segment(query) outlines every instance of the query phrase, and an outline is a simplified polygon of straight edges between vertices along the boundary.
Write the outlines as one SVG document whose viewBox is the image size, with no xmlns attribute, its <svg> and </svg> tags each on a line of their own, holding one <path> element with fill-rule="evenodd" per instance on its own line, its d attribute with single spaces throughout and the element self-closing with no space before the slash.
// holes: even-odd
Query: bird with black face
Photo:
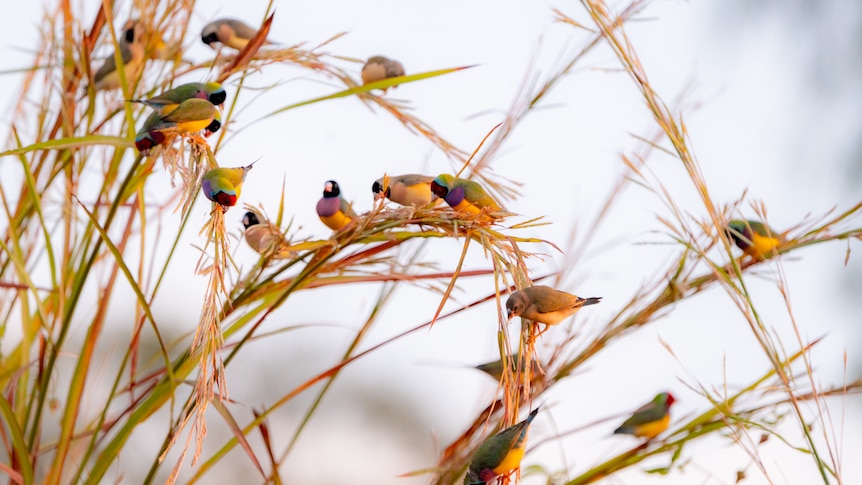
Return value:
<svg viewBox="0 0 862 485">
<path fill-rule="evenodd" d="M 226 99 L 226 92 L 220 83 L 216 82 L 209 82 L 207 83 L 197 82 L 184 84 L 163 92 L 150 98 L 130 100 L 130 102 L 143 104 L 157 111 L 163 116 L 170 114 L 173 111 L 184 101 L 194 98 L 204 99 L 216 106 L 222 105 Z"/>
<path fill-rule="evenodd" d="M 338 231 L 345 227 L 358 217 L 353 210 L 350 204 L 342 197 L 339 185 L 334 180 L 330 180 L 325 183 L 323 196 L 318 202 L 316 208 L 319 218 L 326 226 L 335 231 Z"/>
<path fill-rule="evenodd" d="M 207 100 L 198 98 L 191 98 L 182 102 L 174 109 L 167 114 L 163 115 L 158 111 L 151 114 L 136 135 L 135 143 L 136 147 L 141 153 L 146 155 L 153 147 L 160 145 L 167 145 L 173 140 L 175 135 L 193 135 L 203 129 L 206 137 L 219 130 L 221 126 L 221 116 L 219 110 Z"/>
<path fill-rule="evenodd" d="M 253 211 L 247 211 L 243 217 L 242 222 L 245 229 L 244 233 L 244 237 L 248 245 L 255 251 L 263 256 L 270 256 L 274 259 L 289 259 L 295 257 L 296 252 L 291 250 L 289 242 L 285 240 L 283 232 L 274 224 L 265 219 L 262 215 L 258 214 Z"/>
<path fill-rule="evenodd" d="M 145 60 L 145 44 L 143 24 L 137 20 L 129 20 L 124 26 L 122 32 L 117 41 L 117 45 L 120 50 L 120 55 L 123 62 L 126 81 L 130 83 L 135 79 L 142 68 Z M 120 77 L 113 52 L 95 73 L 93 78 L 95 90 L 108 90 L 120 88 Z"/>
<path fill-rule="evenodd" d="M 231 18 L 222 18 L 209 23 L 202 29 L 201 38 L 202 42 L 215 49 L 215 44 L 219 43 L 237 50 L 242 50 L 255 35 L 257 34 L 258 30 L 239 20 Z"/>
<path fill-rule="evenodd" d="M 444 199 L 451 208 L 458 212 L 477 215 L 482 213 L 492 219 L 500 218 L 496 214 L 503 210 L 496 201 L 485 190 L 479 183 L 471 180 L 459 178 L 449 174 L 440 174 L 430 184 L 431 191 L 438 197 Z"/>
<path fill-rule="evenodd" d="M 731 220 L 725 229 L 726 235 L 746 254 L 758 261 L 762 261 L 776 254 L 778 249 L 784 242 L 784 235 L 779 233 L 760 221 L 752 220 Z"/>
</svg>

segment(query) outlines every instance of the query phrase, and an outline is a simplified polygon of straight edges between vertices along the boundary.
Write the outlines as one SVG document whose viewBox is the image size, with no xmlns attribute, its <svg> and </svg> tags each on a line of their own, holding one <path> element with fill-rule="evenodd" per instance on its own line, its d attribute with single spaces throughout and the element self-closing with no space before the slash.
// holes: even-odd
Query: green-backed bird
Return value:
<svg viewBox="0 0 862 485">
<path fill-rule="evenodd" d="M 484 189 L 479 183 L 470 180 L 458 178 L 449 174 L 440 174 L 430 183 L 431 191 L 437 196 L 444 199 L 455 211 L 473 214 L 480 214 L 483 210 L 492 213 L 503 211 L 497 203 Z M 491 218 L 496 217 L 487 213 Z"/>
<path fill-rule="evenodd" d="M 145 60 L 145 49 L 144 28 L 142 23 L 136 20 L 130 20 L 125 25 L 117 41 L 117 45 L 120 50 L 120 55 L 123 62 L 126 82 L 130 83 L 135 79 L 142 68 Z M 120 77 L 113 52 L 104 62 L 94 75 L 94 87 L 97 91 L 115 89 L 120 88 Z"/>
<path fill-rule="evenodd" d="M 239 20 L 230 18 L 222 18 L 209 23 L 202 29 L 201 38 L 202 42 L 215 49 L 214 43 L 218 42 L 237 50 L 242 50 L 255 35 L 257 34 L 258 30 Z"/>
<path fill-rule="evenodd" d="M 509 320 L 517 316 L 530 320 L 548 325 L 556 324 L 575 313 L 583 306 L 600 303 L 601 297 L 594 297 L 584 298 L 545 286 L 538 285 L 518 290 L 511 294 L 506 303 L 507 315 Z"/>
<path fill-rule="evenodd" d="M 259 254 L 266 256 L 271 256 L 276 259 L 293 258 L 297 253 L 290 250 L 288 241 L 285 240 L 283 232 L 278 227 L 267 220 L 263 216 L 249 210 L 244 216 L 242 222 L 245 229 L 244 234 L 245 239 L 248 245 Z"/>
<path fill-rule="evenodd" d="M 316 208 L 320 220 L 327 226 L 333 230 L 338 231 L 346 226 L 357 217 L 350 204 L 341 196 L 340 187 L 334 180 L 330 180 L 325 183 L 323 196 L 318 202 Z"/>
<path fill-rule="evenodd" d="M 209 170 L 204 176 L 202 180 L 202 190 L 205 196 L 210 200 L 220 205 L 224 208 L 227 208 L 235 205 L 240 195 L 242 184 L 244 181 L 247 173 L 254 165 L 253 163 L 247 166 L 231 168 L 224 168 L 222 167 Z"/>
<path fill-rule="evenodd" d="M 502 379 L 504 367 L 508 367 L 513 375 L 521 374 L 525 375 L 528 369 L 524 364 L 523 359 L 518 355 L 514 354 L 508 356 L 503 360 L 496 360 L 475 366 L 475 368 L 485 373 L 498 382 Z M 530 369 L 531 379 L 541 378 L 543 372 L 540 362 L 535 359 L 530 359 Z"/>
<path fill-rule="evenodd" d="M 405 75 L 405 71 L 402 64 L 398 61 L 387 58 L 383 56 L 372 56 L 365 63 L 361 71 L 361 76 L 363 84 L 367 84 L 386 79 Z M 392 85 L 393 89 L 398 85 Z M 389 88 L 383 88 L 384 92 Z"/>
<path fill-rule="evenodd" d="M 774 255 L 779 246 L 784 242 L 783 235 L 775 231 L 765 224 L 761 222 L 753 220 L 733 220 L 729 222 L 725 232 L 733 241 L 746 254 L 757 260 L 763 260 Z"/>
<path fill-rule="evenodd" d="M 464 480 L 464 485 L 482 485 L 499 476 L 507 474 L 519 468 L 525 452 L 528 430 L 530 424 L 540 409 L 536 408 L 522 421 L 502 431 L 496 435 L 484 441 L 479 447 L 473 456 Z"/>
<path fill-rule="evenodd" d="M 203 83 L 197 82 L 184 84 L 147 99 L 131 100 L 131 102 L 141 103 L 157 111 L 162 115 L 167 115 L 179 107 L 182 102 L 194 98 L 204 99 L 217 106 L 223 104 L 226 98 L 226 92 L 219 82 L 213 82 Z"/>
<path fill-rule="evenodd" d="M 145 155 L 152 147 L 172 141 L 171 135 L 188 135 L 204 130 L 207 137 L 221 128 L 221 118 L 219 110 L 207 99 L 191 98 L 180 103 L 177 108 L 164 115 L 158 112 L 152 113 L 146 120 L 143 126 L 137 133 L 135 142 L 136 148 Z"/>
<path fill-rule="evenodd" d="M 385 197 L 401 205 L 406 206 L 424 207 L 438 198 L 431 190 L 431 183 L 434 179 L 433 177 L 417 174 L 404 174 L 406 175 L 388 176 L 388 184 L 384 192 L 384 178 L 380 178 L 373 183 L 372 190 L 375 195 L 375 199 Z"/>
<path fill-rule="evenodd" d="M 670 408 L 675 401 L 674 396 L 667 392 L 663 392 L 656 395 L 653 400 L 639 408 L 614 431 L 614 434 L 628 434 L 647 439 L 652 439 L 668 428 L 670 421 L 670 416 L 669 412 Z"/>
</svg>

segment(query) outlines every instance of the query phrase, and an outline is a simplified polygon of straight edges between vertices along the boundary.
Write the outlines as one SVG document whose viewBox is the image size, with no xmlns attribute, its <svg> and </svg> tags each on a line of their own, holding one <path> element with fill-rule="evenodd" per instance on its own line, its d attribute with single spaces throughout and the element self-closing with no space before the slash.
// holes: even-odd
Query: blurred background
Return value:
<svg viewBox="0 0 862 485">
<path fill-rule="evenodd" d="M 728 205 L 745 196 L 739 215 L 756 217 L 748 202 L 765 203 L 770 225 L 781 231 L 837 208 L 842 211 L 859 202 L 862 146 L 862 5 L 858 1 L 656 1 L 625 28 L 655 89 L 683 120 L 713 200 Z M 644 152 L 640 137 L 652 137 L 657 129 L 635 86 L 606 45 L 590 52 L 516 129 L 492 163 L 493 171 L 518 183 L 523 196 L 504 205 L 527 219 L 541 215 L 554 224 L 521 232 L 584 252 L 576 265 L 564 265 L 564 256 L 544 245 L 528 248 L 545 254 L 529 263 L 533 275 L 560 272 L 559 289 L 604 300 L 563 324 L 599 328 L 678 253 L 657 217 L 668 217 L 668 208 L 649 190 L 630 183 L 593 233 L 585 235 L 615 183 L 628 172 L 619 155 Z M 408 74 L 476 63 L 474 68 L 393 89 L 386 96 L 406 101 L 417 116 L 468 153 L 500 122 L 524 85 L 543 80 L 587 43 L 591 33 L 554 21 L 553 7 L 592 27 L 580 4 L 497 0 L 420 2 L 278 2 L 269 39 L 284 45 L 314 46 L 346 31 L 324 50 L 360 60 L 379 53 L 403 62 Z M 281 469 L 291 483 L 426 483 L 427 477 L 397 477 L 435 464 L 439 454 L 497 394 L 497 384 L 470 367 L 496 358 L 498 316 L 494 303 L 487 303 L 373 352 L 344 368 Z M 738 390 L 771 368 L 745 322 L 723 291 L 712 290 L 681 302 L 661 319 L 615 342 L 576 374 L 545 394 L 545 407 L 533 424 L 525 465 L 536 464 L 569 477 L 635 444 L 632 437 L 610 436 L 622 417 L 663 389 L 675 393 L 674 420 L 707 410 L 711 405 L 688 386 Z M 287 65 L 248 76 L 228 138 L 217 155 L 221 166 L 241 166 L 260 158 L 244 185 L 241 202 L 263 206 L 274 218 L 285 184 L 285 212 L 301 236 L 328 237 L 313 208 L 327 179 L 336 179 L 358 212 L 372 208 L 371 182 L 384 174 L 451 172 L 454 163 L 425 139 L 410 133 L 389 115 L 349 97 L 292 110 L 258 123 L 252 122 L 276 108 L 344 89 L 332 82 Z M 235 414 L 245 417 L 338 361 L 375 304 L 380 287 L 370 285 L 303 291 L 270 317 L 260 331 L 307 325 L 252 344 L 226 369 Z M 825 337 L 811 354 L 817 385 L 834 385 L 860 378 L 862 268 L 855 243 L 837 242 L 798 250 L 780 260 L 802 342 Z M 667 465 L 665 457 L 608 478 L 606 483 L 731 484 L 744 469 L 747 483 L 818 483 L 819 475 L 812 459 L 788 446 L 804 443 L 792 415 L 781 429 L 790 443 L 773 440 L 757 449 L 766 476 L 732 440 L 713 438 L 684 449 L 683 467 L 666 476 L 645 474 L 642 469 Z M 190 230 L 169 275 L 171 286 L 154 304 L 161 331 L 171 340 L 195 329 L 206 280 L 195 274 L 197 230 Z M 20 2 L 0 22 L 3 31 L 2 130 L 7 133 L 25 67 L 30 66 L 44 12 L 39 2 Z M 828 399 L 830 422 L 811 421 L 817 440 L 833 435 L 845 483 L 862 483 L 862 436 L 862 401 L 854 397 Z M 438 305 L 439 294 L 404 284 L 365 340 L 359 351 L 430 319 Z M 199 1 L 184 46 L 184 56 L 199 62 L 214 55 L 199 39 L 200 27 L 218 17 L 236 17 L 255 25 L 263 19 L 267 1 Z M 796 332 L 774 281 L 778 263 L 768 262 L 747 279 L 767 327 L 791 350 L 798 347 Z M 136 432 L 132 449 L 115 467 L 118 482 L 138 483 L 159 451 L 170 414 L 155 415 L 156 426 Z M 679 160 L 654 150 L 646 164 L 693 219 L 707 217 Z M 269 419 L 277 449 L 283 449 L 320 387 L 314 386 Z M 208 474 L 205 483 L 232 483 L 256 475 L 240 448 Z M 454 271 L 462 243 L 443 239 L 427 243 L 423 257 L 442 271 Z M 452 298 L 464 304 L 494 291 L 490 278 L 462 279 Z M 210 456 L 231 434 L 213 412 L 203 458 Z M 133 299 L 117 300 L 110 330 L 124 342 L 133 325 L 123 306 Z M 234 244 L 236 261 L 247 270 L 259 257 L 243 244 Z M 555 327 L 536 343 L 540 355 L 558 343 L 564 331 Z M 229 231 L 239 236 L 243 211 L 234 208 L 225 215 Z M 479 249 L 470 252 L 465 270 L 489 267 Z M 79 17 L 89 23 L 101 2 L 81 1 Z M 204 224 L 209 205 L 197 204 L 191 223 Z M 618 415 L 559 440 L 553 435 Z M 103 357 L 108 377 L 123 349 Z M 96 386 L 87 398 L 95 415 L 101 397 Z M 123 2 L 116 15 L 119 28 L 132 7 Z M 543 483 L 541 476 L 525 476 L 523 484 Z M 12 325 L 2 339 L 16 340 Z M 94 57 L 110 55 L 105 45 Z M 84 338 L 83 325 L 72 340 Z"/>
</svg>

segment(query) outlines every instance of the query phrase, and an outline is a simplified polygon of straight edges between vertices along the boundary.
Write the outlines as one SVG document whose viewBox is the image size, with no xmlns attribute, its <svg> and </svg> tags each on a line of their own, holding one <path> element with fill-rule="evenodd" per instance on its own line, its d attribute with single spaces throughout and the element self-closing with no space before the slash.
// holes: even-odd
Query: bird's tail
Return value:
<svg viewBox="0 0 862 485">
<path fill-rule="evenodd" d="M 583 302 L 582 306 L 586 306 L 596 304 L 600 302 L 602 298 L 603 297 L 590 297 L 588 298 L 582 298 Z"/>
</svg>

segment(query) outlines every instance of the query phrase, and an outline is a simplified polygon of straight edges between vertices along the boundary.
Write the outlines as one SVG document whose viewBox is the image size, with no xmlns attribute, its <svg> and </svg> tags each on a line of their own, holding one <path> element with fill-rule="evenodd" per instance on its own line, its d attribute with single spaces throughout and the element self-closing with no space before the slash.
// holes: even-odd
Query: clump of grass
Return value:
<svg viewBox="0 0 862 485">
<path fill-rule="evenodd" d="M 747 450 L 754 466 L 760 466 L 756 434 L 791 443 L 775 432 L 774 410 L 788 408 L 805 437 L 805 448 L 826 484 L 842 470 L 834 440 L 824 428 L 825 445 L 817 444 L 799 405 L 811 401 L 824 423 L 828 417 L 824 398 L 860 391 L 859 381 L 831 388 L 819 385 L 808 357 L 814 343 L 806 342 L 794 321 L 798 339 L 792 346 L 770 334 L 745 283 L 751 270 L 768 265 L 794 319 L 780 257 L 807 246 L 862 237 L 858 221 L 862 205 L 815 217 L 787 230 L 777 256 L 763 260 L 737 256 L 723 231 L 727 221 L 747 211 L 744 200 L 716 203 L 688 143 L 685 124 L 653 89 L 623 26 L 648 4 L 636 0 L 614 15 L 601 0 L 580 2 L 593 23 L 589 28 L 557 9 L 557 20 L 586 33 L 583 47 L 542 80 L 530 71 L 506 116 L 471 152 L 455 146 L 409 111 L 409 104 L 373 94 L 372 90 L 455 73 L 467 67 L 447 68 L 361 86 L 341 64 L 351 59 L 328 51 L 345 33 L 338 33 L 316 46 L 268 47 L 264 43 L 274 16 L 268 14 L 258 33 L 240 53 L 223 52 L 201 64 L 185 62 L 180 52 L 155 60 L 160 38 L 168 45 L 182 45 L 195 2 L 168 0 L 137 5 L 135 13 L 148 28 L 147 62 L 140 78 L 123 79 L 121 93 L 98 93 L 86 86 L 95 63 L 92 52 L 117 48 L 112 27 L 123 23 L 102 5 L 92 22 L 81 19 L 68 3 L 58 2 L 59 16 L 46 15 L 45 34 L 23 83 L 9 142 L 0 157 L 21 167 L 21 186 L 0 182 L 0 201 L 8 222 L 0 241 L 0 312 L 6 325 L 20 325 L 22 339 L 0 355 L 2 434 L 8 462 L 1 467 L 14 483 L 101 482 L 128 448 L 132 433 L 163 409 L 172 413 L 160 450 L 143 482 L 153 483 L 171 449 L 182 448 L 167 481 L 177 482 L 186 453 L 194 446 L 190 483 L 199 482 L 238 445 L 265 482 L 280 483 L 282 466 L 343 368 L 414 333 L 489 301 L 496 303 L 499 357 L 546 363 L 537 376 L 531 366 L 504 366 L 497 395 L 443 451 L 430 473 L 433 484 L 459 483 L 478 444 L 488 435 L 519 420 L 521 412 L 624 335 L 645 327 L 673 310 L 675 303 L 717 286 L 725 290 L 772 366 L 737 393 L 719 392 L 693 378 L 685 384 L 703 398 L 703 412 L 676 422 L 669 432 L 576 473 L 530 468 L 568 484 L 590 483 L 656 456 L 666 456 L 668 465 L 649 471 L 668 473 L 685 460 L 684 446 L 699 439 L 721 435 Z M 599 327 L 570 329 L 543 360 L 535 348 L 537 325 L 527 321 L 511 332 L 501 307 L 508 292 L 542 280 L 528 271 L 531 260 L 559 249 L 553 242 L 521 234 L 546 222 L 540 217 L 490 219 L 451 211 L 448 207 L 390 208 L 382 202 L 327 239 L 304 238 L 299 230 L 285 241 L 293 252 L 283 259 L 265 255 L 248 271 L 231 261 L 231 244 L 220 205 L 197 235 L 202 253 L 195 272 L 207 286 L 196 331 L 175 347 L 164 341 L 151 307 L 160 295 L 179 240 L 185 235 L 204 171 L 217 166 L 218 149 L 233 138 L 232 116 L 241 109 L 234 96 L 216 139 L 177 145 L 145 158 L 135 153 L 132 141 L 144 111 L 121 100 L 171 87 L 182 75 L 195 74 L 242 85 L 246 74 L 286 62 L 336 85 L 332 94 L 283 106 L 258 121 L 265 122 L 288 110 L 351 96 L 390 115 L 456 162 L 458 175 L 477 179 L 503 200 L 515 200 L 520 194 L 518 184 L 492 172 L 500 148 L 550 91 L 596 46 L 609 46 L 641 94 L 660 134 L 639 139 L 638 151 L 621 159 L 628 172 L 605 200 L 593 226 L 597 226 L 628 184 L 636 184 L 657 196 L 667 211 L 658 217 L 667 237 L 678 246 L 678 256 Z M 336 363 L 254 410 L 251 420 L 233 415 L 224 369 L 254 341 L 271 337 L 260 328 L 277 309 L 311 288 L 378 283 L 376 302 Z M 106 314 L 119 287 L 132 288 L 134 326 L 101 409 L 87 417 L 81 401 L 96 377 L 95 364 L 105 345 Z M 435 312 L 401 333 L 369 344 L 369 332 L 388 308 L 394 289 L 403 284 L 426 284 L 439 301 Z M 678 158 L 699 196 L 701 207 L 683 209 L 644 161 L 656 149 Z M 322 384 L 279 454 L 268 417 L 318 384 Z M 419 257 L 421 248 L 444 238 L 462 244 L 460 260 L 441 270 Z M 166 233 L 160 227 L 171 227 L 172 250 L 162 258 L 151 257 L 142 243 L 133 267 L 134 238 Z M 231 438 L 215 444 L 211 456 L 202 455 L 210 404 L 231 432 Z M 146 190 L 159 157 L 175 184 L 166 200 L 153 200 Z M 489 292 L 465 304 L 452 301 L 452 290 L 467 277 L 489 280 Z M 470 247 L 481 250 L 488 267 L 471 271 L 462 267 Z M 153 355 L 142 355 L 141 339 L 150 332 L 158 345 Z M 569 258 L 581 257 L 589 235 L 566 248 Z M 766 221 L 766 204 L 756 201 L 749 210 Z M 70 360 L 72 370 L 59 386 L 61 361 Z M 68 338 L 73 328 L 87 328 L 80 344 Z M 264 442 L 264 454 L 248 442 L 257 433 Z M 275 223 L 281 226 L 285 208 L 280 205 Z M 582 428 L 534 442 L 559 439 Z M 96 178 L 93 190 L 81 181 Z M 60 209 L 59 222 L 48 216 Z M 24 103 L 39 94 L 40 103 Z"/>
</svg>

